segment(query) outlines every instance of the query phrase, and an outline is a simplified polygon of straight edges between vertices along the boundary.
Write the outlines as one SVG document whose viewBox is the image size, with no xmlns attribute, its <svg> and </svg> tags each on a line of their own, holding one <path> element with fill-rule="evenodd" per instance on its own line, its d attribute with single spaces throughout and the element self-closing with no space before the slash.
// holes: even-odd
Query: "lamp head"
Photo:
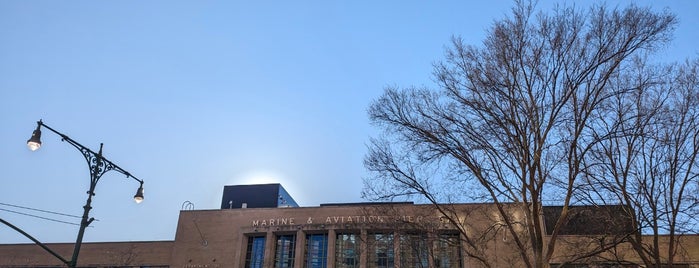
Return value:
<svg viewBox="0 0 699 268">
<path fill-rule="evenodd" d="M 31 151 L 33 151 L 38 150 L 41 146 L 41 140 L 40 142 L 41 135 L 40 124 L 38 124 L 36 129 L 33 131 L 32 135 L 28 141 L 27 140 L 27 145 Z"/>
<path fill-rule="evenodd" d="M 134 197 L 134 201 L 138 204 L 139 204 L 143 201 L 144 197 L 143 192 L 144 192 L 142 184 L 141 184 L 136 193 Z"/>
</svg>

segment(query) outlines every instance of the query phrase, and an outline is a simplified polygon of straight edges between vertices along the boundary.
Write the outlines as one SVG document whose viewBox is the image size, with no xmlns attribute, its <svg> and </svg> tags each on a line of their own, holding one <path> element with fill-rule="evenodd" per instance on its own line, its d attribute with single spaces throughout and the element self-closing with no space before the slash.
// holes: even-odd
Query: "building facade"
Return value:
<svg viewBox="0 0 699 268">
<path fill-rule="evenodd" d="M 450 204 L 447 212 L 457 216 L 447 219 L 431 205 L 418 205 L 410 203 L 374 203 L 324 204 L 317 207 L 297 207 L 289 205 L 290 196 L 282 196 L 279 191 L 263 191 L 258 194 L 275 196 L 261 206 L 249 198 L 269 199 L 269 197 L 246 197 L 247 202 L 236 200 L 224 190 L 222 208 L 213 210 L 184 210 L 180 213 L 174 241 L 84 243 L 78 264 L 82 267 L 156 267 L 207 268 L 240 267 L 268 268 L 277 267 L 295 268 L 310 267 L 372 268 L 377 267 L 484 267 L 486 262 L 490 267 L 522 267 L 516 246 L 506 230 L 501 227 L 494 204 Z M 612 220 L 622 224 L 603 223 L 611 217 L 595 215 L 597 209 L 582 208 L 577 220 L 581 226 L 568 228 L 563 235 L 552 264 L 564 263 L 592 239 L 612 239 L 615 233 L 623 233 L 626 229 L 625 220 Z M 34 244 L 0 245 L 0 267 L 61 267 L 61 262 Z M 630 248 L 622 244 L 610 251 L 583 260 L 589 264 L 568 267 L 635 267 L 639 260 Z M 674 260 L 686 267 L 699 267 L 699 235 L 684 237 L 681 254 Z M 49 244 L 50 248 L 68 257 L 73 244 Z M 506 207 L 517 218 L 517 206 L 511 204 Z M 549 207 L 544 213 L 554 214 L 558 211 L 556 207 Z M 233 191 L 250 188 L 232 187 L 227 189 Z M 272 184 L 269 188 L 284 189 Z M 288 201 L 279 202 L 280 197 Z"/>
</svg>

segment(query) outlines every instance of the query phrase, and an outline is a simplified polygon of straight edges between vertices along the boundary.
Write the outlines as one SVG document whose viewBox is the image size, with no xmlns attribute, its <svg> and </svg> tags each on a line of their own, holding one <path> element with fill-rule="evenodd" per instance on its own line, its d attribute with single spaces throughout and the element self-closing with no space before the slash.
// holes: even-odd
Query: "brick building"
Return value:
<svg viewBox="0 0 699 268">
<path fill-rule="evenodd" d="M 481 238 L 481 255 L 494 267 L 520 267 L 516 248 L 506 232 L 499 227 L 497 212 L 494 204 L 455 204 L 449 208 L 458 215 L 459 227 L 446 220 L 430 205 L 418 205 L 407 202 L 397 203 L 371 203 L 325 204 L 315 207 L 299 207 L 290 195 L 278 184 L 263 185 L 225 186 L 220 210 L 184 210 L 180 212 L 175 238 L 171 241 L 84 243 L 78 264 L 82 267 L 179 267 L 183 268 L 264 267 L 361 267 L 483 267 L 473 256 L 479 253 L 465 245 L 458 227 Z M 618 206 L 603 207 L 578 207 L 568 227 L 564 229 L 561 245 L 552 261 L 562 263 L 585 243 L 601 237 L 612 239 L 629 231 L 628 220 L 616 217 Z M 0 244 L 0 267 L 62 267 L 61 262 L 34 244 Z M 622 260 L 626 267 L 639 267 L 631 263 L 640 262 L 627 245 L 622 244 L 610 251 L 585 259 L 585 263 L 600 265 L 619 265 L 609 260 Z M 686 267 L 699 267 L 699 235 L 683 236 L 682 252 L 675 261 Z M 72 243 L 47 245 L 63 256 L 71 255 Z M 559 207 L 545 207 L 543 221 L 561 212 Z M 505 208 L 517 218 L 517 206 L 510 204 Z M 570 267 L 596 267 L 576 265 Z"/>
</svg>

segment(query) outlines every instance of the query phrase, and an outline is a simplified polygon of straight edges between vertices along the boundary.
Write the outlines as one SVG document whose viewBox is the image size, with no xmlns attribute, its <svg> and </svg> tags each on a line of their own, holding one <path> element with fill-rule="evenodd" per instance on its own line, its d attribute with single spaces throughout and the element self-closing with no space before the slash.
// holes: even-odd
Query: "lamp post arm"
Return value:
<svg viewBox="0 0 699 268">
<path fill-rule="evenodd" d="M 54 129 L 42 122 L 42 120 L 38 120 L 37 124 L 43 127 L 60 136 L 62 140 L 70 144 L 82 153 L 88 163 L 91 173 L 96 172 L 93 176 L 96 176 L 97 180 L 103 174 L 108 171 L 113 170 L 118 172 L 127 176 L 127 178 L 131 178 L 143 184 L 143 180 L 139 179 L 132 175 L 127 171 L 112 162 L 101 155 L 101 151 L 99 154 L 86 147 L 62 133 Z M 96 170 L 93 165 L 100 163 Z"/>
<path fill-rule="evenodd" d="M 102 154 L 102 150 L 103 144 L 101 144 L 98 154 L 62 133 L 45 124 L 39 119 L 37 130 L 42 126 L 54 133 L 61 136 L 62 140 L 70 144 L 81 152 L 86 160 L 90 171 L 90 186 L 87 193 L 88 197 L 85 204 L 80 226 L 74 248 L 73 255 L 70 262 L 68 262 L 68 266 L 72 268 L 77 267 L 77 263 L 85 230 L 91 223 L 94 219 L 89 217 L 89 213 L 92 208 L 91 205 L 92 199 L 97 184 L 102 175 L 110 170 L 114 170 L 127 176 L 127 178 L 132 178 L 140 183 L 140 186 L 136 196 L 134 198 L 138 197 L 143 198 L 142 194 L 143 188 L 142 189 L 143 181 L 131 175 L 131 174 L 107 159 Z"/>
<path fill-rule="evenodd" d="M 70 265 L 70 262 L 65 259 L 61 256 L 33 237 L 21 229 L 8 222 L 1 218 L 0 217 L 0 222 L 10 227 L 16 231 L 20 233 L 31 240 L 46 251 L 54 256 L 60 260 L 66 265 Z"/>
</svg>

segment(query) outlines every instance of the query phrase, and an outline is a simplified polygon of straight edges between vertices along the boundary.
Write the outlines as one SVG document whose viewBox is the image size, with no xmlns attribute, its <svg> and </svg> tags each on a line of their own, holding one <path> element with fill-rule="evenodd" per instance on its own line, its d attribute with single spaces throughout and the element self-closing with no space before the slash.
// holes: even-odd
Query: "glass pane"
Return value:
<svg viewBox="0 0 699 268">
<path fill-rule="evenodd" d="M 359 252 L 360 254 L 359 238 L 357 234 L 349 233 L 348 234 L 338 233 L 336 237 L 335 267 L 340 268 L 354 268 L 359 267 Z"/>
<path fill-rule="evenodd" d="M 437 251 L 434 257 L 435 267 L 438 268 L 462 268 L 461 251 L 461 246 L 460 241 L 459 234 L 440 234 L 437 239 L 435 247 Z"/>
<path fill-rule="evenodd" d="M 327 234 L 310 234 L 306 236 L 306 262 L 305 267 L 310 268 L 325 268 L 327 265 L 327 241 L 328 239 Z"/>
<path fill-rule="evenodd" d="M 367 236 L 367 242 L 369 258 L 368 265 L 370 267 L 385 268 L 390 267 L 394 267 L 394 253 L 393 242 L 394 238 L 392 233 L 372 233 Z"/>
<path fill-rule="evenodd" d="M 427 242 L 427 238 L 426 234 L 422 233 L 410 233 L 408 234 L 402 234 L 400 237 L 401 259 L 401 267 L 427 268 L 429 264 Z"/>
<path fill-rule="evenodd" d="M 255 236 L 253 237 L 248 237 L 248 240 L 246 256 L 246 262 L 245 267 L 252 268 L 262 268 L 263 266 L 264 253 L 265 243 L 265 236 Z"/>
<path fill-rule="evenodd" d="M 275 255 L 275 262 L 274 267 L 279 268 L 291 268 L 294 266 L 295 250 L 295 235 L 279 235 L 277 237 Z"/>
</svg>

